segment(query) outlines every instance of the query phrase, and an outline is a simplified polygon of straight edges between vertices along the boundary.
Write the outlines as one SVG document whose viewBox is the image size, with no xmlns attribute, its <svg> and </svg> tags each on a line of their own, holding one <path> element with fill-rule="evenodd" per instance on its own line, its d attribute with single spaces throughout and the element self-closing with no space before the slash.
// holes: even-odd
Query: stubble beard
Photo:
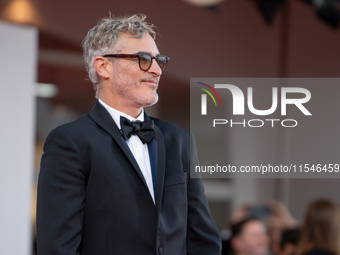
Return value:
<svg viewBox="0 0 340 255">
<path fill-rule="evenodd" d="M 140 107 L 148 107 L 153 105 L 157 103 L 159 98 L 158 95 L 157 90 L 151 91 L 144 91 L 143 90 L 141 94 L 139 94 L 138 90 L 139 89 L 132 85 L 134 84 L 130 84 L 126 81 L 123 80 L 117 81 L 116 85 L 114 85 L 113 86 L 114 91 L 124 98 L 129 102 L 139 108 Z"/>
</svg>

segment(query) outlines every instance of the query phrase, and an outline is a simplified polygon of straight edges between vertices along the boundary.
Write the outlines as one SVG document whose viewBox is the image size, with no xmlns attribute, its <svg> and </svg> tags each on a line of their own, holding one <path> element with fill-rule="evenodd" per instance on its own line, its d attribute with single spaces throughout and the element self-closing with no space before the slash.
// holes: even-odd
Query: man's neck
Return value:
<svg viewBox="0 0 340 255">
<path fill-rule="evenodd" d="M 123 105 L 118 102 L 114 100 L 108 100 L 108 99 L 104 97 L 100 97 L 100 101 L 101 99 L 104 103 L 113 108 L 134 118 L 136 118 L 142 113 L 143 109 L 142 107 L 135 107 L 131 105 Z"/>
</svg>

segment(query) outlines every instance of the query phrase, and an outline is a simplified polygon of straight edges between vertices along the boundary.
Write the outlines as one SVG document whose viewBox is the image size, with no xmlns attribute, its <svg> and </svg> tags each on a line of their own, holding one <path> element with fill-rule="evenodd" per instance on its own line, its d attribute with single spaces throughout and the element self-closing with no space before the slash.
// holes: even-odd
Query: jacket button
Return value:
<svg viewBox="0 0 340 255">
<path fill-rule="evenodd" d="M 163 251 L 162 247 L 159 247 L 158 249 L 158 253 L 161 254 L 163 253 Z"/>
</svg>

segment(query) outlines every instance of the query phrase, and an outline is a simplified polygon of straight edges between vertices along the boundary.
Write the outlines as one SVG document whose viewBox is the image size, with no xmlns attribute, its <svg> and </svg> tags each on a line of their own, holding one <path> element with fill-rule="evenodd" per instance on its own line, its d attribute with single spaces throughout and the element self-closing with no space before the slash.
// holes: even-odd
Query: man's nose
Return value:
<svg viewBox="0 0 340 255">
<path fill-rule="evenodd" d="M 148 72 L 153 73 L 158 77 L 162 75 L 162 71 L 160 67 L 155 59 L 152 59 L 152 63 L 150 69 L 149 68 Z"/>
</svg>

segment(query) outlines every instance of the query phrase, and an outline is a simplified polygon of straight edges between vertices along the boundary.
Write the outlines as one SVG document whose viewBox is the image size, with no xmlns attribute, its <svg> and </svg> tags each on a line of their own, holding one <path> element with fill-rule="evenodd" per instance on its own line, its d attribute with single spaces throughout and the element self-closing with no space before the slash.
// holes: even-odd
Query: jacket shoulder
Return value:
<svg viewBox="0 0 340 255">
<path fill-rule="evenodd" d="M 64 133 L 66 133 L 72 136 L 76 136 L 84 132 L 88 132 L 88 129 L 94 124 L 90 117 L 89 119 L 89 117 L 87 113 L 83 115 L 77 119 L 71 122 L 66 123 L 59 126 L 53 129 L 49 134 L 49 136 Z"/>
<path fill-rule="evenodd" d="M 172 134 L 188 136 L 190 135 L 190 131 L 187 130 L 171 122 L 153 117 L 150 117 L 154 122 L 157 127 L 161 130 L 163 134 Z"/>
</svg>

